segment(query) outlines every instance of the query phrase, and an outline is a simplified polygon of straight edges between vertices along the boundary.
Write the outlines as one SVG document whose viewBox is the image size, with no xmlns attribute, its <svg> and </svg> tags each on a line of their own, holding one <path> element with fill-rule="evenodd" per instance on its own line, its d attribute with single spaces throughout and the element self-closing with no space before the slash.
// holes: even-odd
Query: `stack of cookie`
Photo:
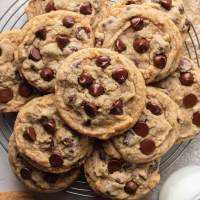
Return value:
<svg viewBox="0 0 200 200">
<path fill-rule="evenodd" d="M 120 0 L 115 3 L 105 0 L 65 0 L 31 0 L 26 9 L 29 20 L 21 30 L 0 34 L 0 112 L 18 112 L 9 146 L 9 158 L 12 169 L 21 182 L 34 191 L 41 192 L 56 192 L 67 188 L 79 175 L 81 166 L 83 165 L 87 181 L 93 190 L 98 194 L 111 199 L 132 200 L 141 199 L 159 183 L 159 160 L 176 142 L 183 142 L 192 138 L 200 132 L 200 77 L 198 67 L 188 58 L 182 57 L 183 45 L 189 26 L 181 0 Z"/>
</svg>

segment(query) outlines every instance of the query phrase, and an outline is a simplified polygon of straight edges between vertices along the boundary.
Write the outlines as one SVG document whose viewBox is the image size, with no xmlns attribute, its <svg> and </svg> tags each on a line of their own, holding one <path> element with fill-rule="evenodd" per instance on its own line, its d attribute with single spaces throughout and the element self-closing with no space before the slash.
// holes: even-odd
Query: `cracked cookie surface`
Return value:
<svg viewBox="0 0 200 200">
<path fill-rule="evenodd" d="M 180 62 L 178 69 L 171 76 L 157 84 L 166 92 L 167 96 L 168 95 L 179 105 L 180 111 L 179 119 L 180 129 L 180 135 L 177 142 L 183 142 L 188 140 L 199 134 L 200 130 L 200 102 L 199 104 L 200 98 L 200 71 L 196 64 L 193 61 L 186 57 L 183 57 Z"/>
<path fill-rule="evenodd" d="M 83 48 L 93 47 L 94 38 L 93 33 L 89 24 L 88 20 L 82 16 L 76 13 L 65 11 L 55 11 L 44 15 L 38 16 L 29 21 L 23 29 L 23 38 L 21 43 L 18 48 L 16 55 L 17 62 L 19 63 L 21 72 L 30 84 L 34 86 L 40 90 L 46 92 L 50 92 L 54 91 L 56 73 L 62 62 L 65 58 L 74 52 L 79 50 Z"/>
<path fill-rule="evenodd" d="M 54 95 L 49 95 L 37 98 L 36 98 L 24 106 L 20 111 L 18 115 L 15 123 L 14 132 L 16 140 L 17 147 L 20 153 L 33 165 L 42 170 L 53 173 L 62 173 L 68 171 L 76 166 L 80 166 L 84 162 L 85 158 L 89 155 L 93 147 L 92 142 L 88 137 L 80 135 L 65 125 L 61 119 L 54 105 Z"/>
<path fill-rule="evenodd" d="M 22 157 L 17 148 L 14 136 L 13 134 L 10 139 L 9 146 L 9 159 L 11 166 L 12 169 L 17 178 L 29 188 L 34 191 L 39 192 L 48 193 L 57 192 L 65 189 L 68 187 L 79 177 L 80 173 L 80 169 L 78 168 L 73 169 L 70 171 L 66 173 L 59 174 L 55 174 L 43 172 L 36 168 L 32 166 Z"/>
<path fill-rule="evenodd" d="M 21 77 L 17 69 L 17 65 L 15 61 L 14 54 L 14 53 L 17 49 L 17 48 L 21 41 L 22 37 L 22 33 L 19 31 L 13 31 L 9 32 L 5 32 L 0 34 L 0 112 L 16 112 L 27 102 L 31 99 L 36 96 L 36 91 L 32 86 L 27 83 L 24 78 Z"/>
<path fill-rule="evenodd" d="M 143 197 L 149 192 L 159 183 L 160 177 L 159 172 L 158 174 L 159 161 L 155 161 L 147 164 L 139 165 L 131 164 L 121 160 L 114 159 L 105 154 L 102 150 L 97 149 L 87 161 L 84 167 L 85 175 L 88 182 L 92 189 L 98 194 L 104 197 L 113 199 L 118 200 L 137 200 Z"/>
<path fill-rule="evenodd" d="M 129 162 L 140 163 L 146 163 L 154 160 L 159 158 L 171 148 L 174 144 L 179 136 L 179 125 L 177 121 L 178 119 L 178 106 L 165 94 L 157 89 L 151 87 L 147 87 L 147 94 L 146 105 L 144 110 L 137 123 L 129 130 L 125 133 L 119 136 L 114 137 L 104 143 L 103 144 L 105 151 L 110 155 L 117 158 L 121 157 L 125 160 Z"/>
<path fill-rule="evenodd" d="M 134 62 L 143 75 L 146 83 L 149 83 L 163 79 L 176 70 L 180 57 L 183 44 L 182 37 L 178 29 L 172 21 L 161 11 L 147 4 L 143 4 L 141 5 L 132 5 L 117 7 L 115 7 L 109 11 L 109 16 L 106 16 L 96 28 L 95 35 L 97 41 L 97 46 L 111 49 L 120 53 L 126 56 Z"/>
<path fill-rule="evenodd" d="M 146 95 L 146 89 L 142 75 L 131 61 L 125 57 L 115 52 L 105 49 L 99 49 L 92 48 L 88 49 L 85 49 L 75 53 L 66 59 L 65 62 L 59 70 L 56 79 L 56 105 L 62 117 L 69 126 L 83 134 L 102 139 L 106 139 L 113 136 L 121 133 L 131 127 L 138 119 L 144 107 Z"/>
</svg>

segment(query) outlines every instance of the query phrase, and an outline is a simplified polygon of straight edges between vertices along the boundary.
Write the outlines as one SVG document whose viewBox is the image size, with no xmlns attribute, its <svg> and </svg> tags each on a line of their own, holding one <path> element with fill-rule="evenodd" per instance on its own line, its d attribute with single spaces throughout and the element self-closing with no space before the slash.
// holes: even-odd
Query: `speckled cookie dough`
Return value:
<svg viewBox="0 0 200 200">
<path fill-rule="evenodd" d="M 176 72 L 170 76 L 170 77 L 163 81 L 158 84 L 159 87 L 163 88 L 166 93 L 178 104 L 180 108 L 179 123 L 181 128 L 180 131 L 180 135 L 177 142 L 183 142 L 192 138 L 200 133 L 200 77 L 200 71 L 198 67 L 193 62 L 193 61 L 186 57 L 183 57 Z"/>
<path fill-rule="evenodd" d="M 138 119 L 144 107 L 146 96 L 146 88 L 141 74 L 132 62 L 124 56 L 112 51 L 105 49 L 99 49 L 91 48 L 89 49 L 85 49 L 73 54 L 65 60 L 65 62 L 59 70 L 56 79 L 56 105 L 62 117 L 68 125 L 82 134 L 103 139 L 107 139 L 113 136 L 121 133 L 134 125 Z"/>
<path fill-rule="evenodd" d="M 98 194 L 104 197 L 116 200 L 137 200 L 142 198 L 154 188 L 158 183 L 159 185 L 160 177 L 158 170 L 159 162 L 155 161 L 147 164 L 139 165 L 131 164 L 126 162 L 122 160 L 117 160 L 112 158 L 107 155 L 101 150 L 96 150 L 93 154 L 87 161 L 84 167 L 85 171 L 85 175 L 88 182 L 92 189 Z"/>
<path fill-rule="evenodd" d="M 102 20 L 96 29 L 95 33 L 97 45 L 114 50 L 126 56 L 133 61 L 142 73 L 147 83 L 158 81 L 166 77 L 178 68 L 177 62 L 179 61 L 182 51 L 183 41 L 180 32 L 173 22 L 169 19 L 165 13 L 147 4 L 140 5 L 131 5 L 112 8 L 109 12 L 109 16 Z"/>
<path fill-rule="evenodd" d="M 23 39 L 20 45 L 16 54 L 16 59 L 19 64 L 21 72 L 30 84 L 43 91 L 50 92 L 54 91 L 56 73 L 62 62 L 65 58 L 74 52 L 79 50 L 83 48 L 93 47 L 94 43 L 94 38 L 93 33 L 89 24 L 88 20 L 82 16 L 76 13 L 65 11 L 55 11 L 50 13 L 43 15 L 38 16 L 29 21 L 23 29 L 24 35 Z"/>
<path fill-rule="evenodd" d="M 69 11 L 76 12 L 83 15 L 89 19 L 92 25 L 94 22 L 96 17 L 101 10 L 104 5 L 105 1 L 106 0 L 30 0 L 26 9 L 26 13 L 29 19 L 33 18 L 35 16 L 40 15 L 46 13 L 57 10 L 65 10 Z"/>
<path fill-rule="evenodd" d="M 29 162 L 36 167 L 47 172 L 56 173 L 61 173 L 66 172 L 75 167 L 75 166 L 79 166 L 84 163 L 85 158 L 91 153 L 93 147 L 92 142 L 88 137 L 80 135 L 76 132 L 67 127 L 60 118 L 54 105 L 54 95 L 49 95 L 38 98 L 31 101 L 22 108 L 18 114 L 15 124 L 14 128 L 14 132 L 16 140 L 17 147 L 19 151 L 24 157 Z"/>
<path fill-rule="evenodd" d="M 25 81 L 20 75 L 17 69 L 17 66 L 14 57 L 14 53 L 16 50 L 21 41 L 22 37 L 21 38 L 22 34 L 20 31 L 10 31 L 12 32 L 8 32 L 0 33 L 0 112 L 16 112 L 28 101 L 35 96 L 36 96 L 36 90 Z"/>
<path fill-rule="evenodd" d="M 70 186 L 79 176 L 80 174 L 80 169 L 78 168 L 72 169 L 70 172 L 66 173 L 58 174 L 54 174 L 43 172 L 30 165 L 21 155 L 18 151 L 15 140 L 14 135 L 12 135 L 10 139 L 9 146 L 9 159 L 11 167 L 14 173 L 21 182 L 23 183 L 30 189 L 37 192 L 49 193 L 56 192 L 63 190 Z"/>
<path fill-rule="evenodd" d="M 118 3 L 120 5 L 126 5 L 137 4 L 150 3 L 152 7 L 153 7 L 162 11 L 166 13 L 171 20 L 176 24 L 182 34 L 184 35 L 187 33 L 189 26 L 188 20 L 185 11 L 184 4 L 182 0 L 119 0 Z"/>
<path fill-rule="evenodd" d="M 155 88 L 151 87 L 147 87 L 147 95 L 146 106 L 141 116 L 138 121 L 133 128 L 129 130 L 125 133 L 119 136 L 115 137 L 110 140 L 105 142 L 103 145 L 106 152 L 114 157 L 119 158 L 121 157 L 125 160 L 129 162 L 140 163 L 146 163 L 154 160 L 159 158 L 171 148 L 174 144 L 179 136 L 178 113 L 178 107 L 167 95 Z"/>
</svg>

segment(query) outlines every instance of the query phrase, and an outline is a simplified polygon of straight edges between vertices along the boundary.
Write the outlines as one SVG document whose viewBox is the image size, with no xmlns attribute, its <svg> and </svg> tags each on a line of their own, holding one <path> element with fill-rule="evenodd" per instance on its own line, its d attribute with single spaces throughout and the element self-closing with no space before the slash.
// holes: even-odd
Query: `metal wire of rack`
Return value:
<svg viewBox="0 0 200 200">
<path fill-rule="evenodd" d="M 24 11 L 24 7 L 29 0 L 15 0 L 5 11 L 0 17 L 0 32 L 13 29 L 20 28 L 24 26 L 26 22 L 26 16 Z M 190 29 L 188 32 L 188 40 L 186 40 L 185 45 L 187 52 L 188 56 L 194 60 L 200 68 L 200 55 L 198 55 L 198 51 L 200 52 L 200 40 L 193 24 L 190 21 Z M 9 138 L 9 135 L 12 131 L 13 124 L 15 119 L 15 114 L 0 114 L 0 144 L 6 152 Z M 98 198 L 91 190 L 87 184 L 83 176 L 77 181 L 76 181 L 74 185 L 65 192 L 72 195 L 79 197 L 85 197 L 86 199 L 90 198 L 93 199 L 98 200 Z M 184 151 L 190 143 L 189 141 L 188 143 L 176 145 L 171 149 L 169 153 L 165 155 L 161 162 L 161 174 L 165 172 L 178 158 Z"/>
</svg>

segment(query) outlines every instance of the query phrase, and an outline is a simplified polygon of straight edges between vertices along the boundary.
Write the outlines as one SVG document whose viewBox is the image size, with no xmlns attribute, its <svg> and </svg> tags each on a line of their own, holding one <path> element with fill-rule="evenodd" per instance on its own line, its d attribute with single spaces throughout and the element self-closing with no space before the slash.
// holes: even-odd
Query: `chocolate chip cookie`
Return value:
<svg viewBox="0 0 200 200">
<path fill-rule="evenodd" d="M 179 135 L 179 126 L 177 121 L 178 117 L 178 112 L 177 114 L 178 107 L 167 95 L 157 89 L 148 86 L 147 91 L 147 95 L 146 106 L 143 112 L 135 126 L 123 134 L 119 136 L 115 137 L 110 140 L 105 142 L 103 145 L 106 152 L 114 157 L 119 158 L 121 157 L 125 160 L 129 162 L 140 163 L 145 163 L 159 158 L 171 148 L 176 141 Z"/>
<path fill-rule="evenodd" d="M 141 5 L 132 5 L 117 7 L 110 10 L 108 15 L 98 26 L 95 33 L 96 37 L 97 45 L 114 50 L 126 56 L 130 59 L 134 61 L 136 65 L 142 73 L 147 84 L 164 78 L 177 68 L 177 63 L 180 58 L 183 42 L 182 37 L 178 29 L 172 21 L 168 18 L 166 14 L 153 7 L 148 4 L 143 4 Z"/>
<path fill-rule="evenodd" d="M 96 16 L 100 11 L 104 4 L 104 0 L 72 0 L 74 1 L 66 0 L 30 0 L 26 9 L 26 13 L 29 19 L 33 18 L 35 16 L 39 15 L 53 11 L 58 10 L 65 10 L 75 12 L 77 12 L 87 17 L 91 20 L 91 23 L 93 23 Z"/>
<path fill-rule="evenodd" d="M 137 200 L 142 198 L 148 193 L 159 183 L 160 177 L 158 170 L 159 162 L 155 161 L 147 164 L 139 165 L 131 164 L 126 162 L 122 160 L 118 160 L 110 157 L 100 150 L 96 150 L 93 154 L 87 161 L 84 167 L 85 171 L 85 175 L 88 182 L 92 189 L 98 194 L 104 197 L 113 199 L 118 200 Z"/>
<path fill-rule="evenodd" d="M 92 142 L 88 137 L 80 135 L 76 132 L 66 126 L 60 118 L 54 105 L 54 95 L 47 95 L 42 97 L 36 98 L 24 106 L 20 111 L 17 117 L 14 128 L 14 132 L 16 140 L 17 147 L 20 153 L 34 166 L 42 170 L 53 173 L 62 173 L 68 171 L 76 166 L 80 166 L 91 152 L 93 147 Z"/>
<path fill-rule="evenodd" d="M 196 135 L 200 133 L 200 102 L 199 104 L 200 98 L 200 71 L 198 67 L 193 62 L 193 61 L 186 57 L 183 57 L 180 62 L 179 67 L 176 72 L 166 79 L 158 84 L 161 88 L 165 89 L 165 92 L 178 104 L 180 108 L 179 123 L 181 128 L 180 131 L 180 135 L 178 139 L 178 142 L 182 142 L 187 140 L 190 139 Z"/>
<path fill-rule="evenodd" d="M 79 177 L 80 173 L 80 169 L 76 168 L 75 168 L 70 171 L 66 173 L 58 174 L 54 174 L 43 172 L 32 166 L 28 163 L 27 162 L 19 152 L 17 148 L 16 143 L 13 134 L 10 139 L 9 146 L 9 159 L 12 170 L 19 180 L 32 190 L 38 192 L 48 193 L 57 192 L 65 189 L 71 185 L 73 181 L 74 181 Z"/>
<path fill-rule="evenodd" d="M 56 11 L 40 16 L 38 16 L 29 21 L 23 29 L 23 39 L 20 45 L 16 54 L 16 57 L 19 64 L 21 72 L 30 84 L 42 91 L 51 92 L 54 90 L 55 81 L 55 77 L 57 70 L 60 66 L 65 58 L 74 52 L 79 50 L 83 48 L 92 47 L 94 40 L 93 33 L 90 26 L 88 21 L 82 16 L 76 13 L 65 11 Z"/>
<path fill-rule="evenodd" d="M 21 41 L 21 37 L 22 35 L 20 31 L 10 31 L 12 32 L 8 32 L 2 33 L 0 35 L 0 112 L 16 112 L 28 101 L 35 96 L 36 96 L 36 90 L 23 79 L 20 75 L 17 69 L 17 67 L 14 56 L 14 53 L 16 50 Z"/>
<path fill-rule="evenodd" d="M 131 61 L 122 55 L 106 49 L 89 48 L 81 50 L 73 54 L 66 59 L 64 64 L 59 68 L 56 80 L 56 105 L 63 119 L 68 125 L 82 134 L 103 139 L 107 139 L 113 136 L 121 133 L 134 125 L 138 119 L 144 107 L 146 95 L 146 89 L 142 75 Z"/>
<path fill-rule="evenodd" d="M 168 16 L 177 26 L 182 34 L 184 35 L 187 33 L 189 26 L 188 20 L 186 15 L 184 5 L 182 0 L 119 0 L 118 3 L 118 5 L 123 5 L 140 4 L 147 3 L 151 6 L 155 8 L 165 12 Z"/>
</svg>

